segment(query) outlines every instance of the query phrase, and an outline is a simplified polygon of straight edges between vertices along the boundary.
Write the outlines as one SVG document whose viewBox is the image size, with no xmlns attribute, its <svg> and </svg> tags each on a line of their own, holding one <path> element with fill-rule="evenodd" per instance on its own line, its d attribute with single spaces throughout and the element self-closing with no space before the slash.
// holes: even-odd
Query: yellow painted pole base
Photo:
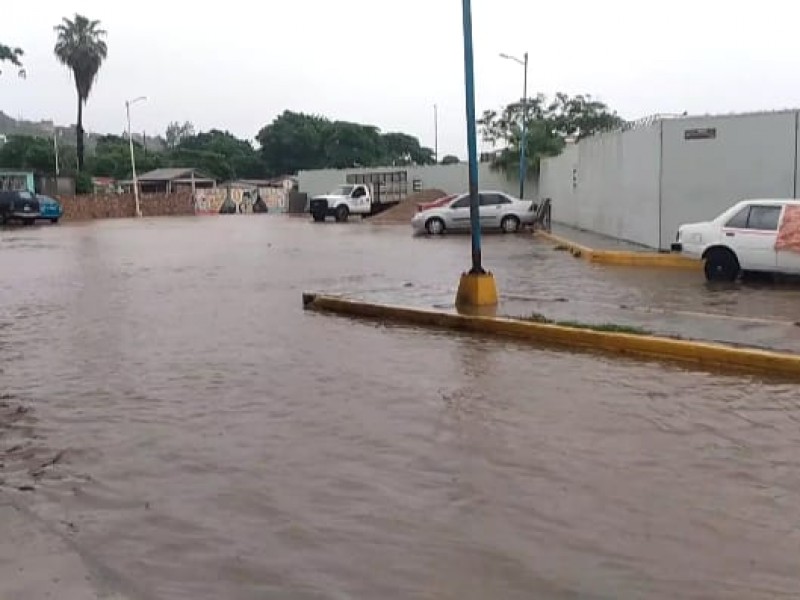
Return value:
<svg viewBox="0 0 800 600">
<path fill-rule="evenodd" d="M 479 274 L 464 273 L 461 276 L 456 298 L 456 306 L 460 308 L 472 308 L 493 307 L 498 304 L 498 293 L 494 277 L 491 273 Z"/>
</svg>

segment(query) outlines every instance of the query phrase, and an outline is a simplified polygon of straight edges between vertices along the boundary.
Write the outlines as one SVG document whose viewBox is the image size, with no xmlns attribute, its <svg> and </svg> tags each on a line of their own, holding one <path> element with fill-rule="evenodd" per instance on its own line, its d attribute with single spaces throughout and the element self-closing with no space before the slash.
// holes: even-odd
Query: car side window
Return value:
<svg viewBox="0 0 800 600">
<path fill-rule="evenodd" d="M 725 225 L 725 227 L 742 229 L 747 228 L 747 224 L 750 211 L 750 206 L 746 206 L 743 208 L 731 218 L 728 221 Z"/>
<path fill-rule="evenodd" d="M 469 207 L 470 203 L 470 196 L 465 196 L 451 204 L 451 208 L 462 208 Z"/>
<path fill-rule="evenodd" d="M 355 189 L 352 195 L 353 198 L 358 198 L 362 197 L 366 195 L 366 191 L 364 187 L 359 187 Z"/>
<path fill-rule="evenodd" d="M 747 228 L 752 229 L 766 231 L 776 231 L 778 228 L 782 207 L 778 206 L 751 206 L 750 211 Z"/>
<path fill-rule="evenodd" d="M 480 206 L 494 206 L 503 203 L 503 197 L 498 194 L 480 194 Z"/>
</svg>

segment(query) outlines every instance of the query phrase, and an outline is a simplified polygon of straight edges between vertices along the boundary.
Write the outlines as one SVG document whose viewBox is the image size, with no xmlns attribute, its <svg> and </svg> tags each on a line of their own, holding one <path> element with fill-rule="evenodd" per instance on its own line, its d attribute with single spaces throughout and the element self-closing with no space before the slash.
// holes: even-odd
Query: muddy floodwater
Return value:
<svg viewBox="0 0 800 600">
<path fill-rule="evenodd" d="M 122 220 L 0 232 L 0 411 L 0 491 L 21 498 L 75 548 L 106 590 L 131 599 L 656 599 L 763 599 L 800 598 L 800 387 L 789 383 L 687 370 L 671 365 L 542 349 L 515 342 L 358 321 L 302 311 L 302 291 L 348 292 L 415 299 L 450 297 L 469 255 L 468 238 L 413 239 L 408 228 L 308 223 L 305 219 L 232 216 L 189 219 Z M 709 290 L 698 273 L 646 273 L 598 269 L 521 236 L 486 236 L 484 253 L 502 292 L 563 306 L 563 297 L 595 305 L 715 310 L 737 317 L 768 317 L 785 323 L 800 320 L 798 288 L 742 287 Z"/>
</svg>

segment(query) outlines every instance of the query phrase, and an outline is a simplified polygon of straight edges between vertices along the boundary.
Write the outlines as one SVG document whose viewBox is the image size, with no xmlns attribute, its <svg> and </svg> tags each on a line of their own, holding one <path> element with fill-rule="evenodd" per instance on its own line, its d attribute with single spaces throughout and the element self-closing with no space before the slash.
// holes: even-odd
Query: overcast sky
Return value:
<svg viewBox="0 0 800 600">
<path fill-rule="evenodd" d="M 285 109 L 321 114 L 331 118 L 375 124 L 385 131 L 402 131 L 418 136 L 425 145 L 434 145 L 433 104 L 439 104 L 439 152 L 465 156 L 465 134 L 461 5 L 460 0 L 229 0 L 212 3 L 140 0 L 126 3 L 106 0 L 29 0 L 3 3 L 2 43 L 24 48 L 28 79 L 18 79 L 6 65 L 0 78 L 0 109 L 14 117 L 55 120 L 60 124 L 74 123 L 77 103 L 70 73 L 53 58 L 54 24 L 76 12 L 101 21 L 108 34 L 109 53 L 85 110 L 85 126 L 91 131 L 121 133 L 124 128 L 124 99 L 144 95 L 150 99 L 134 109 L 134 129 L 152 134 L 163 132 L 168 122 L 190 120 L 198 129 L 221 128 L 249 139 Z M 787 0 L 738 1 L 686 0 L 537 2 L 532 0 L 472 0 L 478 113 L 521 97 L 522 67 L 499 58 L 498 53 L 530 53 L 529 92 L 592 93 L 628 119 L 669 112 L 710 113 L 800 107 L 800 34 L 800 3 Z"/>
</svg>

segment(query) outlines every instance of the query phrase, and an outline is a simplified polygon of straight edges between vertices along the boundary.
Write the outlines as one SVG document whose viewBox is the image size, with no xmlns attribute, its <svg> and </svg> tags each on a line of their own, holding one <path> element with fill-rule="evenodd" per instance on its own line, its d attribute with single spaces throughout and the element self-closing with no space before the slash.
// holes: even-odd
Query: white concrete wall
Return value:
<svg viewBox="0 0 800 600">
<path fill-rule="evenodd" d="M 346 175 L 374 172 L 407 171 L 409 194 L 413 192 L 413 180 L 419 180 L 421 189 L 431 189 L 436 188 L 452 194 L 467 192 L 468 188 L 468 163 L 461 163 L 453 165 L 439 165 L 408 167 L 380 167 L 337 170 L 333 169 L 301 171 L 298 174 L 299 190 L 312 196 L 324 193 L 346 182 Z M 503 191 L 516 197 L 519 192 L 519 181 L 517 177 L 508 178 L 504 172 L 491 170 L 489 163 L 480 163 L 479 168 L 479 186 L 481 190 Z M 525 187 L 525 198 L 538 199 L 538 181 L 534 178 L 529 178 Z"/>
<path fill-rule="evenodd" d="M 664 142 L 663 155 L 661 247 L 668 248 L 680 224 L 712 219 L 739 200 L 749 198 L 780 198 L 793 197 L 795 193 L 796 151 L 796 112 L 776 112 L 769 113 L 663 120 Z M 713 128 L 716 134 L 713 139 L 685 140 L 686 130 Z"/>
<path fill-rule="evenodd" d="M 541 199 L 550 198 L 552 202 L 552 214 L 555 221 L 567 224 L 573 224 L 577 222 L 577 179 L 573 185 L 573 170 L 577 175 L 578 159 L 578 144 L 568 144 L 560 156 L 542 159 L 539 178 Z"/>
<path fill-rule="evenodd" d="M 585 139 L 574 146 L 568 146 L 560 156 L 543 160 L 540 178 L 541 198 L 550 197 L 553 202 L 553 220 L 565 224 L 644 245 L 654 246 L 658 244 L 660 129 L 657 125 L 621 132 L 609 132 Z"/>
<path fill-rule="evenodd" d="M 575 149 L 568 147 L 562 155 L 544 160 L 540 177 L 541 197 L 552 197 L 554 221 L 649 246 L 668 249 L 680 224 L 711 219 L 737 201 L 746 198 L 795 197 L 798 191 L 797 179 L 800 168 L 800 141 L 797 134 L 798 111 L 666 119 L 620 132 L 607 133 L 582 140 Z M 714 136 L 706 139 L 686 139 L 687 130 L 714 130 Z M 577 186 L 572 190 L 572 169 L 577 169 Z"/>
</svg>

